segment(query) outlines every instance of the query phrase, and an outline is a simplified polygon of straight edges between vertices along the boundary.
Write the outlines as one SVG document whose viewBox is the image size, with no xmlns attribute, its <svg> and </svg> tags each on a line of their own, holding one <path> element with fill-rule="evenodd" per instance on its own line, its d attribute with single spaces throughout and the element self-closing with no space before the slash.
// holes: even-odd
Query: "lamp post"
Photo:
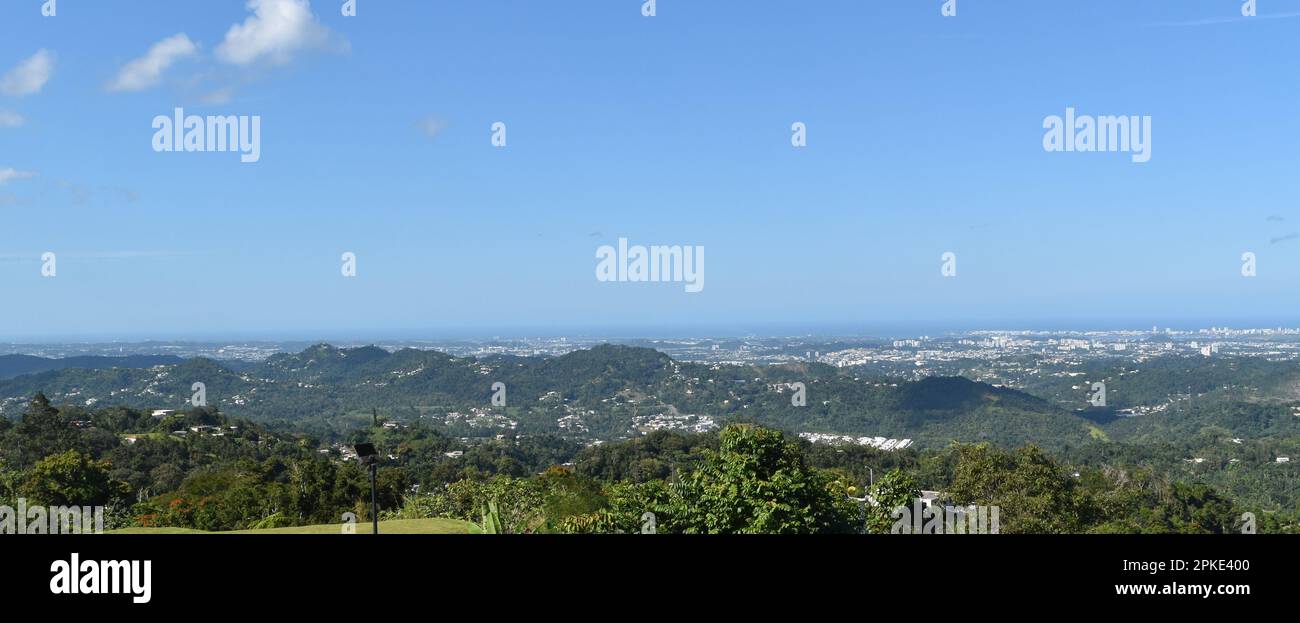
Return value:
<svg viewBox="0 0 1300 623">
<path fill-rule="evenodd" d="M 371 496 L 371 507 L 373 534 L 378 534 L 377 498 L 376 497 L 376 477 L 378 458 L 378 453 L 376 447 L 371 443 L 361 443 L 354 446 L 356 452 L 360 463 L 369 467 Z"/>
</svg>

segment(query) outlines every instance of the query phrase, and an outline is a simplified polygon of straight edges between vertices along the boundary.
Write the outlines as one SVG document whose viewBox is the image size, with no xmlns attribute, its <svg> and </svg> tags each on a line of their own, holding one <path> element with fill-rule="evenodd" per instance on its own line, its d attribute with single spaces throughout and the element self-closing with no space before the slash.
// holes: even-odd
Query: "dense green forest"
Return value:
<svg viewBox="0 0 1300 623">
<path fill-rule="evenodd" d="M 163 526 L 226 530 L 340 522 L 343 513 L 369 517 L 369 476 L 347 452 L 356 442 L 374 442 L 382 453 L 377 495 L 382 514 L 394 518 L 450 517 L 482 522 L 488 513 L 500 530 L 522 532 L 638 532 L 651 516 L 658 532 L 888 532 L 882 509 L 930 490 L 952 505 L 999 506 L 1003 532 L 1229 532 L 1239 530 L 1243 513 L 1254 513 L 1260 531 L 1297 531 L 1300 465 L 1278 461 L 1300 450 L 1295 409 L 1285 396 L 1293 370 L 1254 364 L 1223 367 L 1241 376 L 1240 383 L 1204 385 L 1195 400 L 1166 401 L 1167 408 L 1132 418 L 1068 407 L 1061 399 L 957 377 L 933 377 L 910 381 L 817 364 L 754 366 L 684 363 L 648 349 L 604 346 L 556 357 L 457 358 L 429 351 L 320 346 L 235 371 L 203 358 L 143 368 L 53 369 L 0 382 L 8 416 L 0 419 L 0 503 L 105 505 L 110 527 Z M 1120 393 L 1169 396 L 1196 371 L 1160 361 L 1136 386 L 1125 369 Z M 892 452 L 855 444 L 811 443 L 795 435 L 804 432 L 912 438 L 917 445 Z M 205 383 L 209 407 L 183 407 L 196 380 Z M 655 430 L 657 422 L 713 423 L 679 430 Z M 806 407 L 791 402 L 790 383 L 806 386 Z M 506 387 L 506 406 L 491 403 L 496 381 Z M 30 392 L 19 408 L 15 393 Z"/>
<path fill-rule="evenodd" d="M 660 431 L 630 441 L 584 446 L 553 436 L 494 439 L 468 444 L 422 425 L 391 429 L 380 425 L 353 430 L 351 441 L 373 441 L 386 453 L 378 474 L 378 505 L 386 518 L 448 517 L 479 521 L 490 504 L 503 532 L 638 532 L 651 512 L 658 532 L 710 533 L 729 532 L 887 532 L 891 523 L 878 506 L 854 501 L 867 496 L 901 506 L 924 490 L 940 491 L 951 504 L 999 506 L 1002 532 L 1231 532 L 1239 529 L 1243 512 L 1256 512 L 1260 531 L 1298 531 L 1296 509 L 1246 506 L 1191 473 L 1184 479 L 1141 465 L 1142 455 L 1058 458 L 1032 446 L 1008 450 L 987 444 L 955 444 L 942 450 L 881 451 L 867 447 L 812 444 L 771 429 L 745 424 L 729 425 L 719 433 L 695 434 Z M 251 421 L 230 419 L 214 409 L 196 409 L 161 419 L 130 409 L 57 409 L 37 395 L 19 422 L 0 424 L 0 503 L 12 504 L 21 496 L 31 504 L 108 506 L 108 527 L 163 526 L 226 530 L 340 522 L 344 512 L 367 518 L 368 487 L 361 467 L 309 436 L 272 433 Z M 180 436 L 165 432 L 177 428 L 204 431 Z"/>
<path fill-rule="evenodd" d="M 448 412 L 471 413 L 515 423 L 513 431 L 528 434 L 559 434 L 583 441 L 628 439 L 644 433 L 636 418 L 701 414 L 718 421 L 736 417 L 787 430 L 909 438 L 940 448 L 955 440 L 1019 444 L 1033 442 L 1052 447 L 1088 440 L 1093 423 L 1078 414 L 1016 390 L 954 378 L 933 378 L 912 382 L 865 378 L 821 363 L 780 366 L 725 366 L 679 362 L 650 349 L 606 345 L 557 357 L 455 358 L 438 352 L 407 349 L 392 353 L 373 347 L 341 349 L 322 344 L 297 354 L 279 354 L 252 368 L 238 373 L 208 359 L 192 359 L 178 365 L 136 369 L 62 369 L 0 381 L 0 414 L 15 416 L 31 396 L 41 391 L 57 403 L 121 404 L 137 408 L 176 408 L 190 402 L 192 383 L 204 383 L 207 400 L 230 414 L 335 439 L 368 420 L 372 410 L 406 423 L 436 417 L 445 425 Z M 772 387 L 793 382 L 806 383 L 806 406 L 793 407 L 789 394 Z M 501 431 L 460 423 L 457 436 L 493 435 Z M 491 386 L 500 381 L 507 389 L 506 407 L 491 404 Z"/>
</svg>

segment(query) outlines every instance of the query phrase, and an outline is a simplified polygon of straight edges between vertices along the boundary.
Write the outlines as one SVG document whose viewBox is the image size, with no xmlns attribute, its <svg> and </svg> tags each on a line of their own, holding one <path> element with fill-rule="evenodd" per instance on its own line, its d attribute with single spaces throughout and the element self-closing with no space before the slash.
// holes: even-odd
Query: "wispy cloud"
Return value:
<svg viewBox="0 0 1300 623">
<path fill-rule="evenodd" d="M 41 49 L 32 56 L 22 61 L 0 79 L 0 93 L 12 96 L 24 96 L 34 94 L 40 91 L 53 75 L 55 63 L 54 55 L 47 50 Z"/>
<path fill-rule="evenodd" d="M 446 123 L 434 117 L 430 117 L 422 120 L 416 125 L 428 138 L 435 138 L 446 128 Z"/>
<path fill-rule="evenodd" d="M 31 172 L 20 171 L 11 167 L 9 168 L 0 168 L 0 186 L 14 180 L 28 179 L 29 178 L 34 177 L 35 174 Z"/>
<path fill-rule="evenodd" d="M 195 253 L 168 251 L 107 251 L 103 252 L 67 253 L 58 251 L 57 256 L 60 260 L 89 261 L 144 260 L 157 260 L 193 256 Z M 0 263 L 37 263 L 41 261 L 40 253 L 28 254 L 0 254 Z"/>
<path fill-rule="evenodd" d="M 14 128 L 22 126 L 25 122 L 25 119 L 19 114 L 15 112 L 4 110 L 0 110 L 0 128 Z"/>
<path fill-rule="evenodd" d="M 226 104 L 233 100 L 234 93 L 233 89 L 228 87 L 224 87 L 204 94 L 199 98 L 199 102 L 204 105 L 216 106 Z"/>
<path fill-rule="evenodd" d="M 197 54 L 199 47 L 182 32 L 155 43 L 144 56 L 133 60 L 122 67 L 117 76 L 106 85 L 108 91 L 139 91 L 155 86 L 160 80 L 164 72 L 177 61 Z"/>
</svg>

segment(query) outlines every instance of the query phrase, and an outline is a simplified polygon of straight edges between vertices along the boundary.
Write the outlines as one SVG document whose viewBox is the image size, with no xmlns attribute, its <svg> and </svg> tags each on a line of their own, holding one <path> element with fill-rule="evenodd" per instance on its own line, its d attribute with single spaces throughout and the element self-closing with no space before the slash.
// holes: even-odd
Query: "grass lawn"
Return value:
<svg viewBox="0 0 1300 623">
<path fill-rule="evenodd" d="M 129 528 L 106 531 L 107 534 L 342 534 L 342 524 L 325 524 L 270 529 L 211 532 L 191 529 L 166 527 L 158 528 Z M 380 534 L 468 534 L 468 522 L 458 520 L 437 518 L 438 519 L 417 519 L 382 521 L 379 524 Z M 371 523 L 357 523 L 356 534 L 371 534 Z"/>
</svg>

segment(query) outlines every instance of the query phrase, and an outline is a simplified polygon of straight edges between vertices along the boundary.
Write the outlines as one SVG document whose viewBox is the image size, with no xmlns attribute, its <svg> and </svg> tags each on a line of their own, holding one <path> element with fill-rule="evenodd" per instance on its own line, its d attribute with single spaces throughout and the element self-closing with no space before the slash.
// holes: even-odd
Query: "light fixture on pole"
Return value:
<svg viewBox="0 0 1300 623">
<path fill-rule="evenodd" d="M 371 443 L 362 443 L 354 445 L 360 464 L 369 466 L 371 493 L 371 509 L 373 530 L 373 534 L 378 534 L 378 524 L 376 492 L 376 475 L 377 465 L 379 458 L 377 448 Z"/>
</svg>

